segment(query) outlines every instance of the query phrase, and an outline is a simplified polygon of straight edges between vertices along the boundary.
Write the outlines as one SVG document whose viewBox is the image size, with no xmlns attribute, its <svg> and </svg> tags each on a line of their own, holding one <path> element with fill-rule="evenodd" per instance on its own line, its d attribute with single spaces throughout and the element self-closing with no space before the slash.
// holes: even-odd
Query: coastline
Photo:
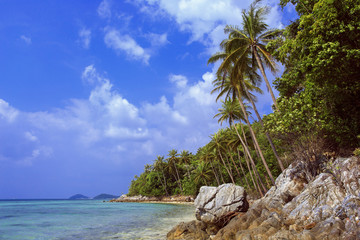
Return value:
<svg viewBox="0 0 360 240">
<path fill-rule="evenodd" d="M 170 196 L 150 197 L 141 195 L 133 196 L 132 196 L 123 195 L 118 198 L 109 200 L 109 202 L 128 202 L 147 203 L 168 204 L 194 205 L 194 197 L 192 196 L 184 196 L 180 195 Z"/>
</svg>

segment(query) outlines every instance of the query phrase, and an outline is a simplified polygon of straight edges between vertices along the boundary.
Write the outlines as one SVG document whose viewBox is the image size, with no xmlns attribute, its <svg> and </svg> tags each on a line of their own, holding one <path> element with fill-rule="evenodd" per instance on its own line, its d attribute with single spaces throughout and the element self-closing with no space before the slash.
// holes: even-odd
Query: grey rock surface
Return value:
<svg viewBox="0 0 360 240">
<path fill-rule="evenodd" d="M 243 212 L 247 211 L 248 207 L 248 203 L 246 199 L 246 193 L 243 187 L 237 186 L 233 184 L 224 184 L 217 187 L 209 187 L 205 186 L 201 187 L 198 195 L 194 202 L 196 209 L 196 218 L 199 220 L 209 224 L 217 224 L 220 219 L 228 214 L 236 212 Z"/>
<path fill-rule="evenodd" d="M 259 199 L 254 202 L 246 213 L 231 220 L 224 228 L 220 229 L 213 240 L 261 239 L 292 239 L 296 240 L 319 239 L 360 239 L 360 159 L 356 157 L 350 158 L 340 158 L 333 160 L 326 161 L 321 173 L 315 176 L 309 176 L 303 169 L 304 163 L 300 162 L 296 162 L 290 165 L 283 173 L 279 175 L 276 181 L 276 186 L 272 187 L 263 198 Z"/>
</svg>

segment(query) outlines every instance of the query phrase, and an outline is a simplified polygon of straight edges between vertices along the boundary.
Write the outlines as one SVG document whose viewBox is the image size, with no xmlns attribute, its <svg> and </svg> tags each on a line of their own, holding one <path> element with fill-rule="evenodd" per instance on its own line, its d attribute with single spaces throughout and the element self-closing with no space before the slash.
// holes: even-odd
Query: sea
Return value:
<svg viewBox="0 0 360 240">
<path fill-rule="evenodd" d="M 184 221 L 190 221 L 195 219 L 195 209 L 192 205 L 176 204 L 150 203 L 117 203 L 103 202 L 103 200 L 0 200 L 0 240 L 40 240 L 44 239 L 69 240 L 84 239 L 88 240 L 113 239 L 152 239 L 157 240 L 166 239 L 166 234 L 178 223 Z"/>
</svg>

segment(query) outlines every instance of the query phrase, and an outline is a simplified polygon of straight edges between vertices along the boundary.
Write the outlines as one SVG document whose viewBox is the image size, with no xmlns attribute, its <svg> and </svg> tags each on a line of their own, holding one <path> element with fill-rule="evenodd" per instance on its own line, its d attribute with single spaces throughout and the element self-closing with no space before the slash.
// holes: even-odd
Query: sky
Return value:
<svg viewBox="0 0 360 240">
<path fill-rule="evenodd" d="M 221 127 L 213 117 L 221 105 L 215 101 L 216 95 L 210 95 L 217 65 L 207 65 L 208 58 L 218 50 L 219 43 L 226 37 L 223 32 L 224 25 L 241 25 L 241 11 L 251 4 L 250 0 L 100 0 L 63 1 L 59 0 L 0 0 L 0 199 L 66 198 L 78 193 L 93 197 L 101 193 L 120 195 L 127 192 L 132 179 L 143 171 L 144 165 L 153 163 L 157 155 L 166 155 L 170 149 L 188 150 L 194 153 L 210 140 L 210 136 Z M 271 10 L 266 21 L 271 28 L 282 28 L 295 18 L 296 13 L 291 5 L 282 10 L 278 5 L 278 0 L 267 0 L 262 3 L 267 4 Z M 271 99 L 266 90 L 258 99 L 258 107 L 262 115 L 271 112 Z M 269 72 L 269 79 L 275 79 Z"/>
</svg>

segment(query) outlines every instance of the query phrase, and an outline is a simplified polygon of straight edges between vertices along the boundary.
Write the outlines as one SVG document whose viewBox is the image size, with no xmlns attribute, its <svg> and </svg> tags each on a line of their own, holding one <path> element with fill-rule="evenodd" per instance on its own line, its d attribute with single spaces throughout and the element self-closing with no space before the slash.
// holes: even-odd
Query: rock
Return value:
<svg viewBox="0 0 360 240">
<path fill-rule="evenodd" d="M 210 238 L 214 240 L 240 240 L 248 239 L 252 240 L 261 239 L 278 240 L 282 239 L 297 240 L 308 240 L 327 239 L 331 240 L 344 239 L 360 239 L 360 158 L 352 157 L 350 158 L 339 158 L 334 161 L 321 161 L 322 166 L 315 170 L 304 170 L 304 167 L 309 167 L 306 163 L 294 162 L 276 179 L 276 185 L 269 190 L 263 198 L 252 201 L 252 206 L 247 210 L 247 202 L 241 206 L 236 204 L 243 201 L 238 198 L 237 191 L 242 193 L 243 189 L 237 190 L 230 184 L 219 186 L 219 188 L 211 187 L 200 188 L 200 193 L 195 201 L 197 219 L 201 220 L 207 226 L 204 231 L 210 235 L 217 231 L 216 235 Z M 216 229 L 210 233 L 208 228 L 219 222 L 220 216 L 228 216 L 234 213 L 238 214 L 219 230 Z M 318 169 L 324 172 L 319 174 Z"/>
<path fill-rule="evenodd" d="M 196 218 L 208 224 L 219 225 L 223 225 L 222 220 L 227 220 L 223 217 L 227 216 L 231 218 L 233 213 L 242 212 L 247 211 L 249 205 L 246 199 L 246 193 L 243 187 L 237 186 L 233 184 L 224 184 L 218 187 L 209 187 L 205 186 L 201 187 L 198 195 L 195 200 L 194 204 L 196 208 Z"/>
<path fill-rule="evenodd" d="M 331 217 L 319 223 L 314 227 L 310 230 L 311 235 L 316 236 L 316 239 L 332 239 L 330 240 L 341 239 L 342 234 L 345 230 L 345 223 L 338 218 L 335 218 Z"/>
<path fill-rule="evenodd" d="M 351 195 L 355 196 L 360 197 L 360 158 L 356 157 L 353 157 L 349 158 L 337 158 L 332 165 L 331 171 L 334 172 L 334 175 L 341 178 L 339 179 L 346 191 L 346 195 Z"/>
<path fill-rule="evenodd" d="M 210 239 L 210 235 L 206 232 L 207 226 L 205 223 L 200 221 L 194 220 L 195 221 L 187 222 L 183 222 L 174 227 L 167 235 L 167 240 L 195 240 L 193 239 L 200 240 L 206 240 Z"/>
<path fill-rule="evenodd" d="M 309 183 L 305 190 L 290 202 L 284 206 L 283 210 L 284 216 L 285 214 L 288 221 L 293 221 L 297 224 L 307 225 L 313 223 L 321 222 L 329 217 L 334 214 L 334 209 L 337 205 L 341 204 L 345 196 L 345 193 L 342 188 L 338 186 L 332 175 L 328 173 L 322 173 L 316 177 L 316 178 L 313 182 Z"/>
</svg>

